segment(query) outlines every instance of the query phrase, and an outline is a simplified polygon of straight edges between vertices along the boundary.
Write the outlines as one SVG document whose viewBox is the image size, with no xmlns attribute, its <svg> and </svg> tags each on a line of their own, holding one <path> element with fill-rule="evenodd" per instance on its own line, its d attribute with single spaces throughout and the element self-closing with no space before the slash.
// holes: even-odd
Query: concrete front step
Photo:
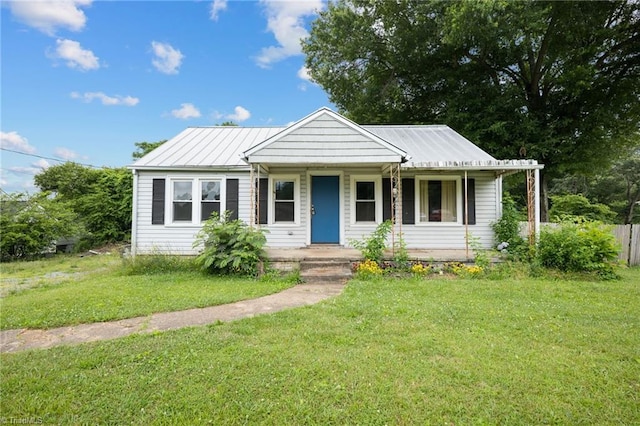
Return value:
<svg viewBox="0 0 640 426">
<path fill-rule="evenodd" d="M 300 275 L 302 280 L 306 283 L 328 283 L 343 282 L 351 278 L 352 274 L 351 269 L 351 262 L 344 260 L 310 259 L 308 260 L 305 259 L 300 262 Z"/>
</svg>

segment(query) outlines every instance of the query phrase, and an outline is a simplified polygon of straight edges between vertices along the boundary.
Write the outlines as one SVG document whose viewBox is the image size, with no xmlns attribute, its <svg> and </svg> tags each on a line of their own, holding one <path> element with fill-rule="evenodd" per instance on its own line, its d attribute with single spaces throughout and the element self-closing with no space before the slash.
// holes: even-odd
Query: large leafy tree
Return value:
<svg viewBox="0 0 640 426">
<path fill-rule="evenodd" d="M 56 202 L 48 197 L 48 193 L 40 193 L 33 195 L 18 193 L 16 194 L 0 194 L 0 229 L 2 229 L 2 236 L 0 240 L 0 260 L 4 261 L 20 259 L 38 255 L 50 249 L 56 241 L 61 238 L 77 236 L 82 230 L 77 216 L 67 204 L 62 202 Z"/>
<path fill-rule="evenodd" d="M 97 244 L 125 240 L 129 238 L 131 227 L 132 185 L 132 176 L 131 171 L 125 168 L 92 168 L 69 162 L 50 167 L 35 176 L 34 180 L 37 186 L 43 191 L 53 192 L 55 196 L 54 200 L 59 202 L 68 204 L 85 226 L 90 244 Z"/>
<path fill-rule="evenodd" d="M 600 170 L 608 165 L 623 149 L 631 144 L 640 122 L 640 3 L 634 0 L 601 2 L 488 1 L 474 2 L 445 2 L 432 0 L 381 2 L 361 0 L 340 0 L 328 6 L 312 25 L 310 36 L 302 43 L 311 77 L 327 91 L 332 102 L 359 123 L 445 123 L 456 129 L 498 158 L 535 158 L 546 165 L 543 177 L 543 200 L 549 178 L 571 172 Z M 546 202 L 542 213 L 546 218 Z"/>
</svg>

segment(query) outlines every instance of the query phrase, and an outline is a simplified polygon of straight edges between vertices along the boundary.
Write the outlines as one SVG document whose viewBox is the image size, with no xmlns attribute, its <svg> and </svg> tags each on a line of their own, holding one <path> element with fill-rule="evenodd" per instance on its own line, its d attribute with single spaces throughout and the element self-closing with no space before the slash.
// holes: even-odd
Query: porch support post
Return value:
<svg viewBox="0 0 640 426">
<path fill-rule="evenodd" d="M 536 224 L 536 214 L 539 214 L 539 204 L 535 204 L 539 197 L 538 190 L 535 178 L 534 170 L 528 169 L 526 172 L 527 204 L 528 241 L 530 246 L 534 246 L 536 242 L 536 228 L 538 227 Z M 537 220 L 539 221 L 539 216 Z"/>
<path fill-rule="evenodd" d="M 464 201 L 465 209 L 464 213 L 465 231 L 465 244 L 466 258 L 469 259 L 469 217 L 468 213 L 469 209 L 468 200 L 468 173 L 465 169 L 464 176 Z"/>
<path fill-rule="evenodd" d="M 261 182 L 260 175 L 260 163 L 256 164 L 257 170 L 257 178 L 255 186 L 256 186 L 256 195 L 255 200 L 256 206 L 254 214 L 255 214 L 256 220 L 256 225 L 259 229 L 261 227 L 260 224 L 261 223 L 260 219 L 260 180 Z"/>
<path fill-rule="evenodd" d="M 256 227 L 260 228 L 260 219 L 259 215 L 260 207 L 260 201 L 259 197 L 260 191 L 260 164 L 255 164 L 251 163 L 250 166 L 250 189 L 249 193 L 250 201 L 249 226 L 252 228 Z"/>
<path fill-rule="evenodd" d="M 540 178 L 540 170 L 535 168 L 534 173 L 535 192 L 534 197 L 534 210 L 535 208 L 534 217 L 535 217 L 534 222 L 534 228 L 535 240 L 536 244 L 539 241 L 541 212 L 540 209 L 540 184 L 539 186 Z"/>
<path fill-rule="evenodd" d="M 391 195 L 390 193 L 391 207 L 390 205 L 392 226 L 391 231 L 391 238 L 392 252 L 395 256 L 396 244 L 396 223 L 398 226 L 398 235 L 400 240 L 402 237 L 401 229 L 402 217 L 401 181 L 400 170 L 400 163 L 396 164 L 390 164 L 389 171 L 390 169 L 390 187 Z"/>
</svg>

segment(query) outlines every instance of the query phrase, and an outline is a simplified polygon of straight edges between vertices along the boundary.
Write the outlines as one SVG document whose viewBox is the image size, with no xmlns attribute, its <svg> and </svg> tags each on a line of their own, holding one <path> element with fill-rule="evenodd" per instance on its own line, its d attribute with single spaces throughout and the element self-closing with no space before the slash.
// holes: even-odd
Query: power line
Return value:
<svg viewBox="0 0 640 426">
<path fill-rule="evenodd" d="M 71 160 L 66 160 L 58 158 L 43 156 L 35 154 L 27 153 L 2 147 L 1 150 L 10 152 L 22 155 L 38 158 L 55 161 L 63 163 L 67 162 Z M 94 165 L 82 163 L 74 161 L 71 161 L 71 162 L 84 166 L 94 168 L 101 168 L 99 167 Z"/>
</svg>

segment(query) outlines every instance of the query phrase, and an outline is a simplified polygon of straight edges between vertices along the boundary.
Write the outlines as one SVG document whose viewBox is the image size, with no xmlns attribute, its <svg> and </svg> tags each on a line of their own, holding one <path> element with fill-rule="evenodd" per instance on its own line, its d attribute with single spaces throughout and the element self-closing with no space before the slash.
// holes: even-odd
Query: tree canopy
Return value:
<svg viewBox="0 0 640 426">
<path fill-rule="evenodd" d="M 132 160 L 136 160 L 141 158 L 163 144 L 167 141 L 166 139 L 155 142 L 148 142 L 144 141 L 135 143 L 136 150 L 132 154 Z"/>
<path fill-rule="evenodd" d="M 125 240 L 130 238 L 132 201 L 132 172 L 125 168 L 91 168 L 74 163 L 68 162 L 50 167 L 35 176 L 34 181 L 41 190 L 55 193 L 54 201 L 67 204 L 83 223 L 87 232 L 84 236 L 89 244 L 98 244 Z"/>
<path fill-rule="evenodd" d="M 640 3 L 636 1 L 587 2 L 503 1 L 462 2 L 420 1 L 375 2 L 363 0 L 338 0 L 319 15 L 303 45 L 311 77 L 327 91 L 332 102 L 358 123 L 444 123 L 457 130 L 498 158 L 534 158 L 545 164 L 546 178 L 577 171 L 588 172 L 602 170 L 633 142 L 640 124 Z"/>
</svg>

